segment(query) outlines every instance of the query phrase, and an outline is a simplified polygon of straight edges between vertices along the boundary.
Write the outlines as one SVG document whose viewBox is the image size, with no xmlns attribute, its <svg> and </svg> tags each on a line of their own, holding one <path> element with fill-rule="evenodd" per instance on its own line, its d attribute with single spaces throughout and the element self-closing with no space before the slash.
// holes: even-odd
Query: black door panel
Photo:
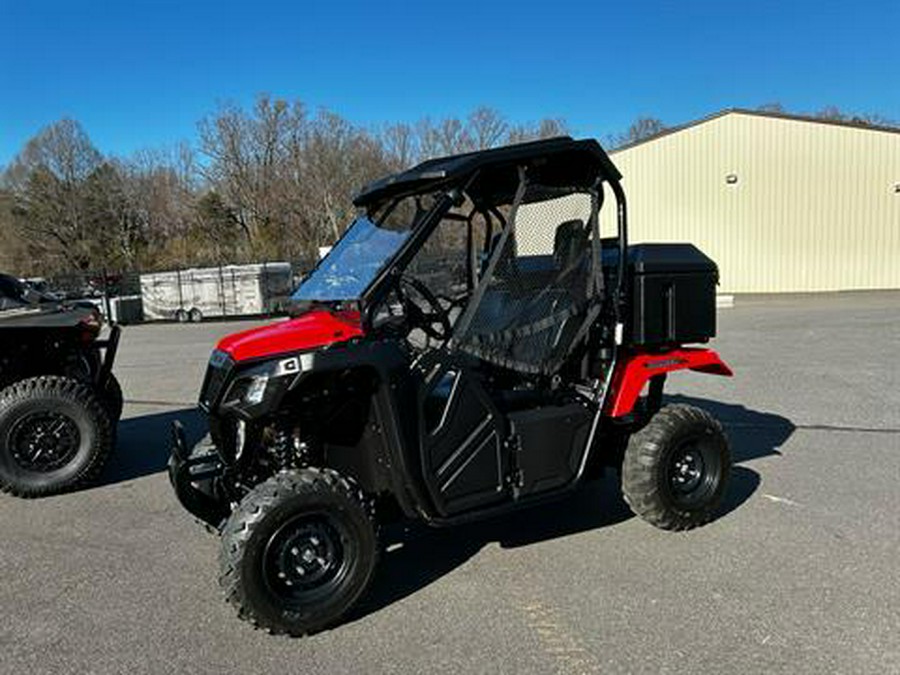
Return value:
<svg viewBox="0 0 900 675">
<path fill-rule="evenodd" d="M 437 362 L 426 377 L 420 402 L 420 418 L 424 421 L 420 436 L 424 480 L 438 511 L 444 516 L 487 505 L 502 499 L 507 492 L 503 484 L 508 465 L 503 443 L 506 422 L 478 381 L 477 376 L 464 365 Z"/>
</svg>

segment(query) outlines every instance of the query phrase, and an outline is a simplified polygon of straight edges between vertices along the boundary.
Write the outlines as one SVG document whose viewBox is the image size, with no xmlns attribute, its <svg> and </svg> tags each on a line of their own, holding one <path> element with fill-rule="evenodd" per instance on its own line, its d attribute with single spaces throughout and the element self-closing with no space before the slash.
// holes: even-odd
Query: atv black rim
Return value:
<svg viewBox="0 0 900 675">
<path fill-rule="evenodd" d="M 666 468 L 665 480 L 671 497 L 677 506 L 689 508 L 703 506 L 715 494 L 720 480 L 721 468 L 721 460 L 713 445 L 703 440 L 690 440 L 680 444 L 670 455 Z"/>
<path fill-rule="evenodd" d="M 350 567 L 349 540 L 340 524 L 323 514 L 297 516 L 281 525 L 266 545 L 263 557 L 264 574 L 269 590 L 283 601 L 295 606 L 304 605 L 327 596 L 337 589 L 347 575 Z"/>
<path fill-rule="evenodd" d="M 81 436 L 76 422 L 65 414 L 54 412 L 40 412 L 25 416 L 16 422 L 9 433 L 8 442 L 12 456 L 16 463 L 25 470 L 44 473 L 54 471 L 68 464 L 77 453 L 81 442 Z"/>
</svg>

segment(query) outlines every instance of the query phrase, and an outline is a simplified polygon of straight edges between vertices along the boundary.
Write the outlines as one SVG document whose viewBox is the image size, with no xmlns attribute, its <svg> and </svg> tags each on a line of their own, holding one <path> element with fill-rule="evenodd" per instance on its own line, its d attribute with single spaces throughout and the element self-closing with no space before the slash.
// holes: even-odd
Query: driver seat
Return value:
<svg viewBox="0 0 900 675">
<path fill-rule="evenodd" d="M 533 334 L 521 337 L 511 349 L 519 360 L 534 362 L 536 355 L 541 355 L 541 361 L 555 372 L 562 366 L 555 363 L 564 357 L 584 318 L 588 281 L 585 277 L 585 263 L 589 260 L 590 250 L 589 230 L 581 219 L 563 221 L 556 229 L 552 256 L 554 272 L 546 287 L 539 293 L 544 296 L 544 301 L 534 306 L 534 317 L 521 323 L 532 323 L 549 316 L 560 315 L 559 324 L 546 326 Z"/>
<path fill-rule="evenodd" d="M 589 233 L 584 221 L 577 219 L 562 222 L 556 229 L 554 237 L 553 258 L 558 270 L 562 273 L 571 266 L 576 265 L 582 260 L 589 250 Z"/>
</svg>

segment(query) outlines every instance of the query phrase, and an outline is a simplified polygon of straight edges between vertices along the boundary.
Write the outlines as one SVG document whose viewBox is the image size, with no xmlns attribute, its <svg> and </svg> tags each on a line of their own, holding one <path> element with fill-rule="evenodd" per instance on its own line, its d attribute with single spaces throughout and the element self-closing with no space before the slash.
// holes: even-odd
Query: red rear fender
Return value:
<svg viewBox="0 0 900 675">
<path fill-rule="evenodd" d="M 619 417 L 630 413 L 645 386 L 651 378 L 678 370 L 689 370 L 731 377 L 733 373 L 714 350 L 702 348 L 682 348 L 662 353 L 624 353 L 616 365 L 606 406 L 606 414 L 612 417 Z"/>
</svg>

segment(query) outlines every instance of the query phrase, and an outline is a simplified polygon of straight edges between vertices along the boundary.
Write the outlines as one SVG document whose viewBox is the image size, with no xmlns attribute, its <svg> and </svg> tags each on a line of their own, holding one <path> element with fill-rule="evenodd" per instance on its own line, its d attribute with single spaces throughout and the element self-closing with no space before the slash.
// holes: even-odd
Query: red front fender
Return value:
<svg viewBox="0 0 900 675">
<path fill-rule="evenodd" d="M 702 348 L 682 348 L 662 353 L 623 353 L 616 365 L 605 410 L 608 416 L 619 417 L 631 412 L 644 387 L 651 378 L 673 371 L 685 369 L 731 377 L 733 373 L 714 350 Z"/>
</svg>

